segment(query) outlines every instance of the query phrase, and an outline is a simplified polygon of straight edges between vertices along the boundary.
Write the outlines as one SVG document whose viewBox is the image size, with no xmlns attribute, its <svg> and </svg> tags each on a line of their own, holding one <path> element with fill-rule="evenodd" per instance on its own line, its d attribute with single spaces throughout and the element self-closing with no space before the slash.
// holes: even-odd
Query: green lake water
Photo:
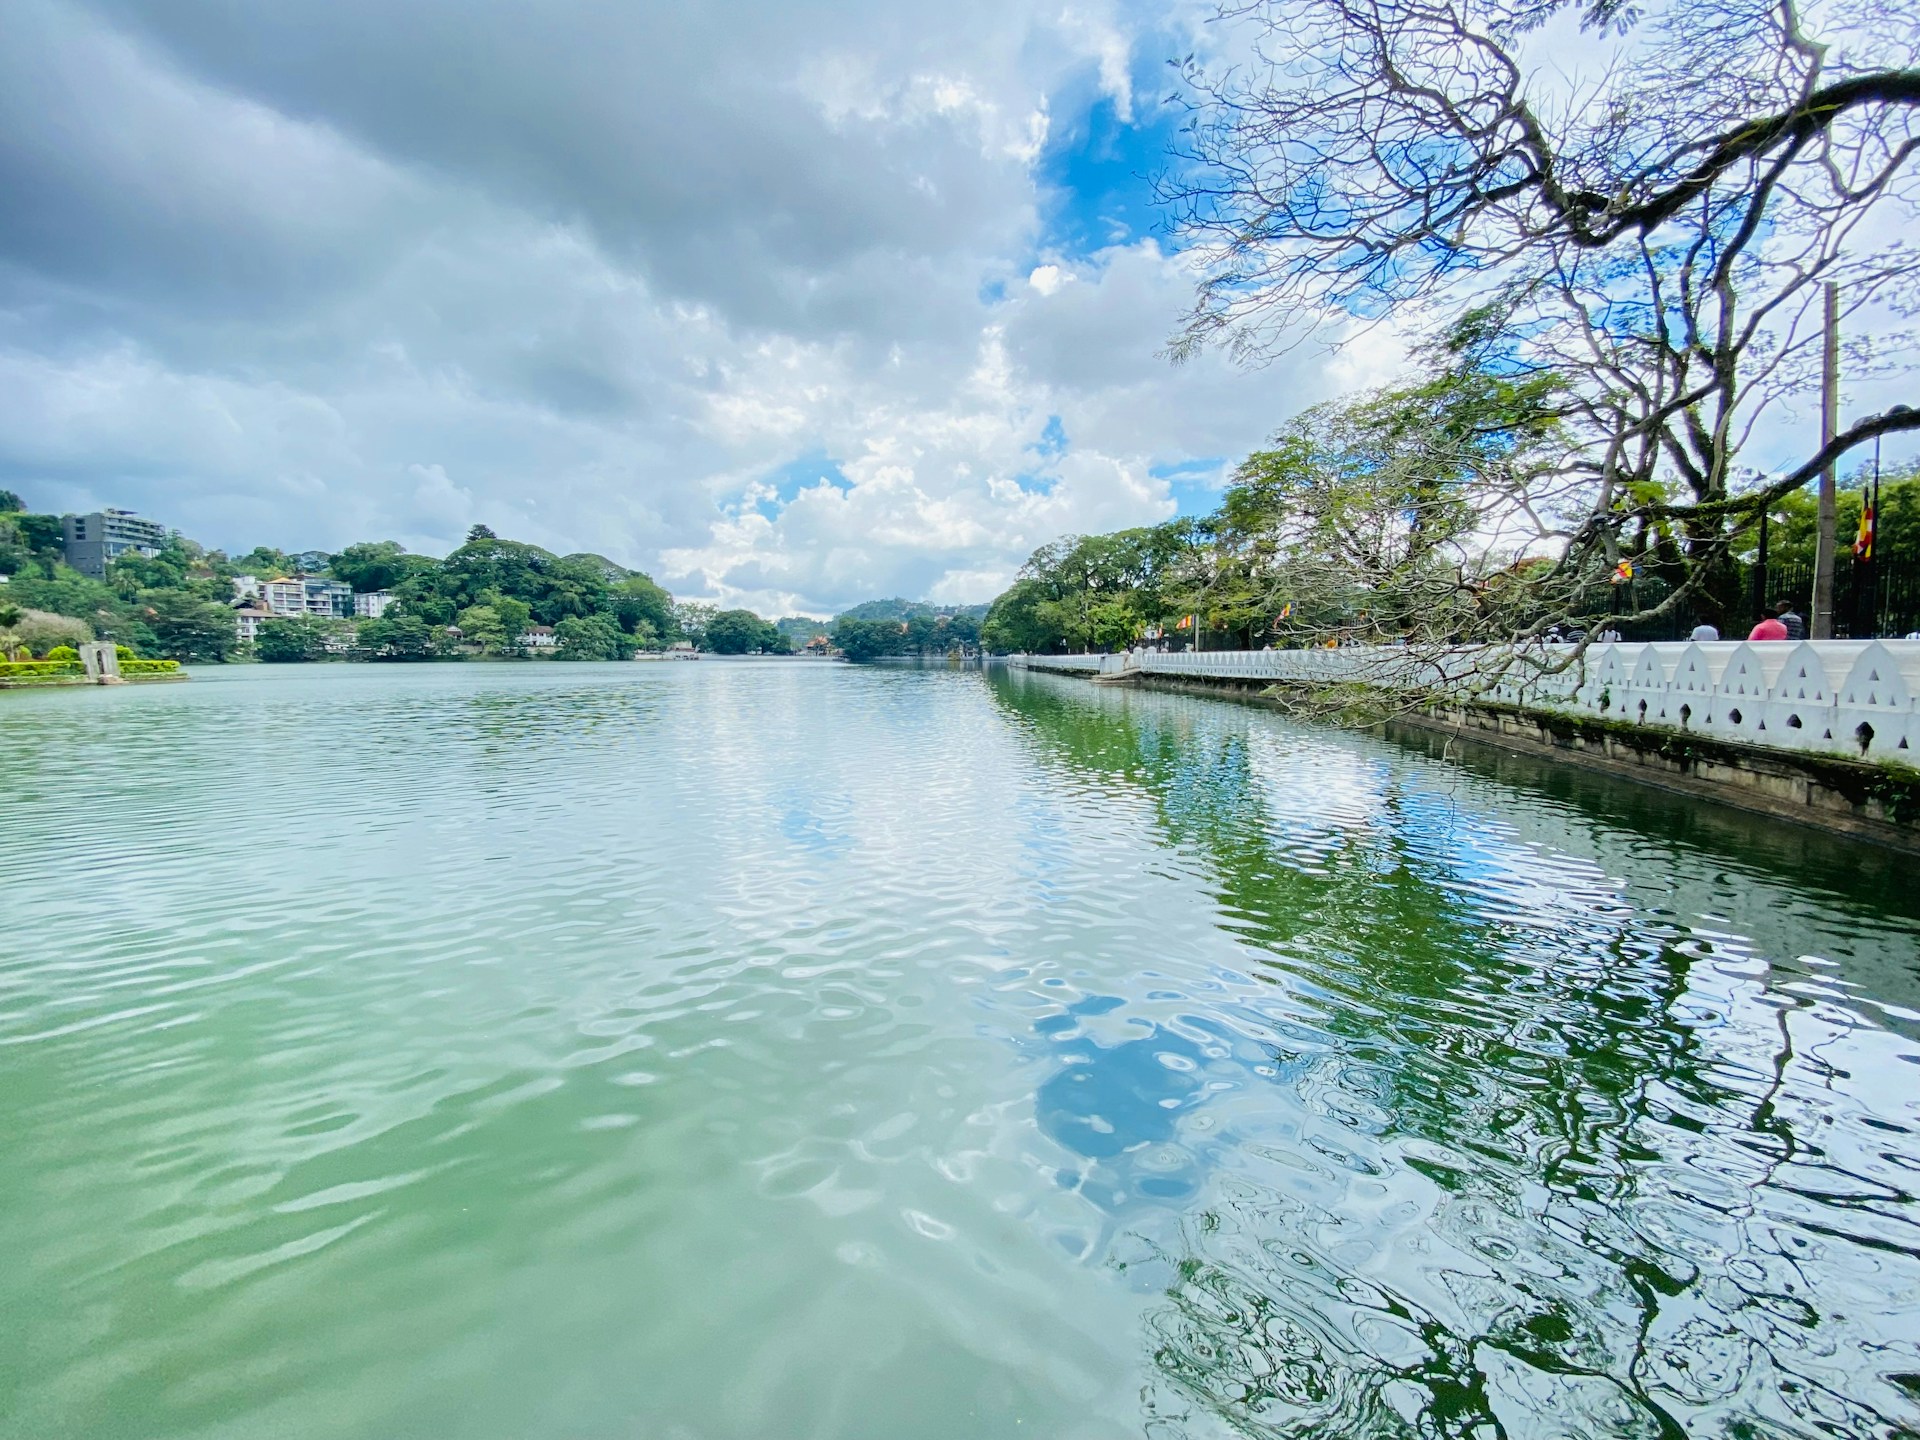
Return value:
<svg viewBox="0 0 1920 1440">
<path fill-rule="evenodd" d="M 263 1440 L 729 1440 L 840 1437 L 1893 1436 L 1920 1428 L 1920 869 L 1913 861 L 1568 772 L 1297 726 L 1253 708 L 1022 674 L 705 661 L 699 664 L 233 668 L 180 685 L 0 695 L 0 1437 Z"/>
</svg>

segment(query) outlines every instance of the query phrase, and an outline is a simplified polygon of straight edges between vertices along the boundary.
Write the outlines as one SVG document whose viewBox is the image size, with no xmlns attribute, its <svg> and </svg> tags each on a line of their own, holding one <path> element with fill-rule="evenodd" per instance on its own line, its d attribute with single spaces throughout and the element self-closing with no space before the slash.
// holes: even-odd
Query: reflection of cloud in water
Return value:
<svg viewBox="0 0 1920 1440">
<path fill-rule="evenodd" d="M 1376 758 L 1349 748 L 1331 746 L 1285 731 L 1253 732 L 1247 736 L 1247 769 L 1271 819 L 1271 831 L 1277 844 L 1275 859 L 1315 873 L 1331 853 L 1356 832 L 1368 830 L 1386 808 L 1391 771 Z"/>
<path fill-rule="evenodd" d="M 1112 1217 L 1143 1206 L 1181 1207 L 1198 1193 L 1205 1173 L 1217 1163 L 1219 1150 L 1233 1142 L 1225 1127 L 1213 1131 L 1210 1120 L 1186 1127 L 1210 1098 L 1247 1088 L 1256 1067 L 1272 1075 L 1271 1058 L 1211 1019 L 1182 1015 L 1177 1028 L 1142 1017 L 1116 1015 L 1127 1003 L 1117 996 L 1088 996 L 1035 1023 L 1059 1068 L 1035 1091 L 1036 1121 L 1043 1133 L 1086 1163 L 1061 1171 L 1060 1182 Z"/>
<path fill-rule="evenodd" d="M 852 806 L 847 796 L 819 796 L 795 788 L 786 793 L 779 823 L 781 834 L 790 843 L 822 859 L 842 859 L 852 851 L 853 841 L 849 828 Z"/>
</svg>

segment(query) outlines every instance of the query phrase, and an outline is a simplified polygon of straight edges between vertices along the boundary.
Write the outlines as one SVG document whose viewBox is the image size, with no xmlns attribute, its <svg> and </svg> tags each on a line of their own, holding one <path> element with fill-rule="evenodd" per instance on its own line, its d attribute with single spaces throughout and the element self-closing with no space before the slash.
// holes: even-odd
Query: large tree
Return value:
<svg viewBox="0 0 1920 1440">
<path fill-rule="evenodd" d="M 1814 384 L 1824 282 L 1838 283 L 1846 315 L 1914 300 L 1914 253 L 1901 228 L 1913 215 L 1920 112 L 1920 32 L 1899 7 L 1833 7 L 1816 35 L 1795 0 L 1666 0 L 1640 9 L 1605 0 L 1252 0 L 1222 13 L 1252 31 L 1253 65 L 1221 70 L 1189 60 L 1184 76 L 1195 107 L 1179 165 L 1162 188 L 1204 272 L 1195 305 L 1173 347 L 1177 356 L 1217 342 L 1247 361 L 1266 359 L 1300 333 L 1296 321 L 1382 317 L 1444 329 L 1450 362 L 1554 378 L 1573 449 L 1562 472 L 1585 482 L 1581 505 L 1557 558 L 1561 588 L 1574 594 L 1628 556 L 1672 581 L 1665 603 L 1719 616 L 1736 603 L 1728 556 L 1765 506 L 1876 435 L 1920 428 L 1920 412 L 1902 407 L 1853 419 L 1827 447 L 1810 440 L 1763 476 L 1741 469 L 1740 449 L 1771 405 Z M 1587 29 L 1581 47 L 1606 61 L 1597 74 L 1573 78 L 1540 30 L 1559 10 L 1578 11 Z"/>
<path fill-rule="evenodd" d="M 185 662 L 225 662 L 239 643 L 232 611 L 182 590 L 154 590 L 139 596 L 137 613 L 152 633 L 160 655 Z M 116 640 L 126 638 L 115 633 Z"/>
<path fill-rule="evenodd" d="M 740 655 L 764 651 L 784 653 L 789 647 L 775 626 L 751 611 L 740 609 L 717 611 L 705 625 L 702 642 L 703 648 L 718 654 Z"/>
<path fill-rule="evenodd" d="M 265 663 L 296 663 L 319 661 L 327 656 L 326 642 L 337 623 L 317 617 L 305 616 L 265 620 L 258 627 L 255 642 L 255 654 Z"/>
<path fill-rule="evenodd" d="M 645 626 L 652 637 L 671 633 L 675 627 L 672 596 L 645 574 L 631 574 L 609 586 L 608 599 L 615 617 L 624 629 L 637 634 L 640 626 Z"/>
<path fill-rule="evenodd" d="M 585 616 L 570 616 L 562 618 L 555 627 L 556 643 L 556 658 L 563 660 L 602 661 L 631 659 L 634 644 L 610 616 L 602 614 Z"/>
<path fill-rule="evenodd" d="M 333 577 L 349 585 L 357 592 L 390 591 L 409 575 L 434 564 L 424 557 L 408 555 L 402 546 L 392 541 L 353 543 L 331 558 L 328 569 Z"/>
</svg>

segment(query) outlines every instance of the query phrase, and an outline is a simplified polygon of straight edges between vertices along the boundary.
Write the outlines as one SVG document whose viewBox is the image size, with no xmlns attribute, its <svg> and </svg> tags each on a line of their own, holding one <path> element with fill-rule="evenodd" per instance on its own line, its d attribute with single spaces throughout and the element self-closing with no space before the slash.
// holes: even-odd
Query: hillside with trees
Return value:
<svg viewBox="0 0 1920 1440">
<path fill-rule="evenodd" d="M 834 620 L 832 642 L 852 661 L 861 662 L 892 656 L 931 656 L 965 652 L 977 647 L 981 638 L 981 623 L 988 606 L 937 607 L 921 602 L 893 599 L 868 602 L 853 607 Z"/>
<path fill-rule="evenodd" d="M 13 492 L 0 492 L 0 590 L 15 621 L 0 641 L 28 651 L 94 638 L 114 639 L 141 656 L 210 664 L 239 657 L 234 578 L 248 574 L 261 581 L 312 572 L 362 592 L 387 591 L 395 598 L 379 619 L 309 616 L 263 620 L 252 657 L 277 664 L 329 659 L 411 661 L 477 656 L 507 658 L 525 654 L 523 638 L 539 626 L 552 630 L 554 659 L 609 660 L 687 640 L 720 653 L 786 653 L 790 643 L 773 625 L 748 611 L 679 604 L 649 576 L 593 554 L 559 555 L 475 525 L 462 545 L 442 559 L 411 553 L 394 541 L 358 542 L 332 555 L 257 547 L 235 558 L 174 533 L 153 557 L 129 553 L 110 562 L 104 579 L 89 578 L 63 564 L 59 516 L 30 513 Z"/>
<path fill-rule="evenodd" d="M 457 658 L 516 658 L 528 653 L 522 638 L 540 626 L 552 630 L 551 656 L 563 660 L 614 660 L 684 642 L 715 655 L 794 654 L 823 635 L 856 660 L 908 654 L 942 654 L 976 645 L 988 606 L 942 607 L 897 598 L 864 602 L 830 622 L 800 615 L 770 621 L 749 610 L 678 601 L 648 575 L 589 552 L 561 555 L 475 525 L 462 545 L 443 558 L 413 554 L 395 541 L 358 541 L 331 555 L 258 546 L 235 558 L 172 533 L 157 555 L 125 554 L 109 564 L 105 580 L 84 576 L 63 564 L 59 516 L 29 513 L 16 494 L 0 490 L 0 591 L 17 618 L 0 640 L 31 652 L 96 637 L 117 640 L 141 656 L 205 663 L 248 657 L 271 663 L 309 663 L 326 660 L 420 661 Z M 263 620 L 252 648 L 236 639 L 234 579 L 243 575 L 265 580 L 296 575 L 307 567 L 358 592 L 387 591 L 394 598 L 380 619 L 304 616 Z"/>
</svg>

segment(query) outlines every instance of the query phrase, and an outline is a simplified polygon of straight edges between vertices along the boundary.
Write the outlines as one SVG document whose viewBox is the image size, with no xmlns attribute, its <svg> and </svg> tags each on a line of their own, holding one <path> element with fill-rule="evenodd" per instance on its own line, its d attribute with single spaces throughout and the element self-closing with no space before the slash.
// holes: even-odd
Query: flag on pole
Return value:
<svg viewBox="0 0 1920 1440">
<path fill-rule="evenodd" d="M 1615 585 L 1631 582 L 1634 577 L 1634 568 L 1630 559 L 1622 558 L 1616 566 L 1610 578 L 1609 583 Z"/>
<path fill-rule="evenodd" d="M 1177 623 L 1175 628 L 1181 630 L 1185 630 L 1193 628 L 1195 616 L 1190 614 L 1181 618 Z"/>
<path fill-rule="evenodd" d="M 1858 559 L 1869 560 L 1873 558 L 1876 518 L 1873 496 L 1863 493 L 1862 511 L 1853 551 Z"/>
</svg>

